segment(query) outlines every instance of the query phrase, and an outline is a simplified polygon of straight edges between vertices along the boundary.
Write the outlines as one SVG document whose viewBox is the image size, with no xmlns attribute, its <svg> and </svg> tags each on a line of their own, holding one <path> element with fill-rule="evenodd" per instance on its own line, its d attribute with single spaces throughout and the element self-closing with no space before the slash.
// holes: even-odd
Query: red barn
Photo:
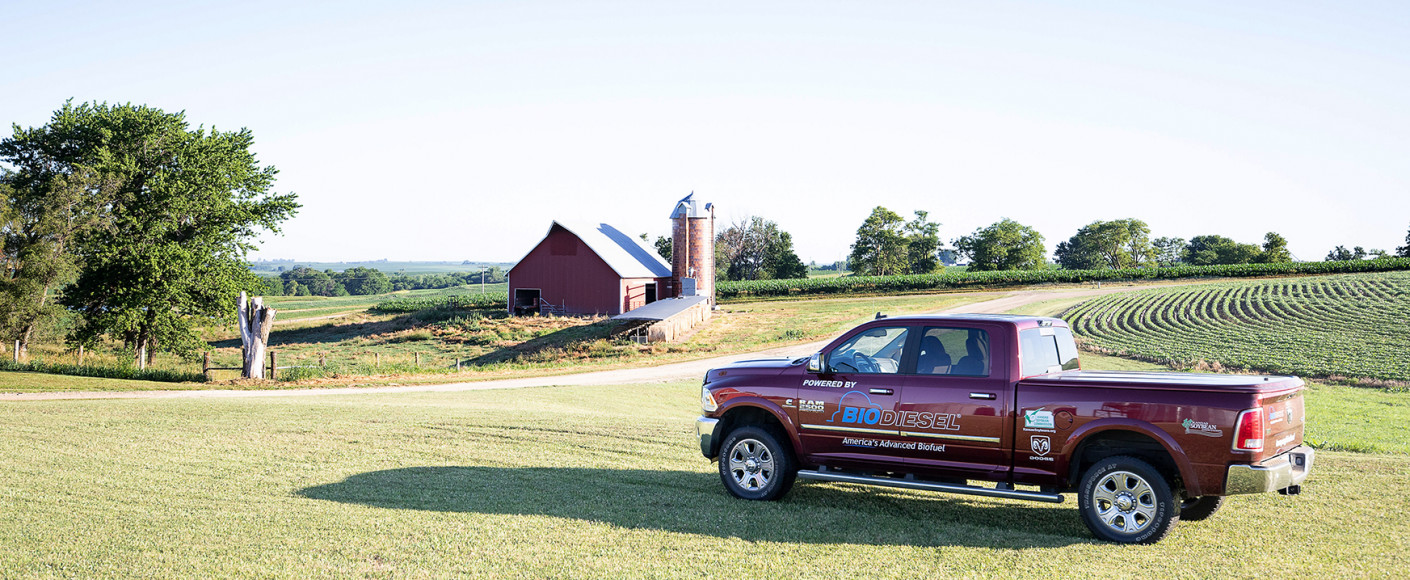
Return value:
<svg viewBox="0 0 1410 580">
<path fill-rule="evenodd" d="M 510 314 L 525 314 L 533 312 L 551 312 L 561 314 L 590 314 L 617 315 L 663 298 L 674 296 L 671 268 L 645 243 L 606 224 L 569 226 L 555 220 L 545 238 L 508 272 L 509 306 Z"/>
</svg>

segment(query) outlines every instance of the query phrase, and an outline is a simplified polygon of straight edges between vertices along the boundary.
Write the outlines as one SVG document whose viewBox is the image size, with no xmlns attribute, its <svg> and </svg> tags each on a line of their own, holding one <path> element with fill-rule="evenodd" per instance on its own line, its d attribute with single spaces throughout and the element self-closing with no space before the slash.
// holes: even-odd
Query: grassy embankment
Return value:
<svg viewBox="0 0 1410 580">
<path fill-rule="evenodd" d="M 693 442 L 692 419 L 699 411 L 696 381 L 662 385 L 539 388 L 508 391 L 207 400 L 38 402 L 0 405 L 0 576 L 373 577 L 458 575 L 488 577 L 699 577 L 725 574 L 746 562 L 750 575 L 769 577 L 1215 577 L 1278 574 L 1353 577 L 1395 574 L 1405 568 L 1410 530 L 1389 516 L 1410 512 L 1410 454 L 1323 452 L 1302 496 L 1263 495 L 1232 498 L 1211 521 L 1181 523 L 1170 537 L 1156 546 L 1121 546 L 1094 542 L 1071 503 L 1048 505 L 840 485 L 800 483 L 782 502 L 760 503 L 730 499 Z M 1410 414 L 1401 407 L 1373 427 L 1392 442 Z M 1329 414 L 1309 402 L 1310 432 Z"/>
</svg>

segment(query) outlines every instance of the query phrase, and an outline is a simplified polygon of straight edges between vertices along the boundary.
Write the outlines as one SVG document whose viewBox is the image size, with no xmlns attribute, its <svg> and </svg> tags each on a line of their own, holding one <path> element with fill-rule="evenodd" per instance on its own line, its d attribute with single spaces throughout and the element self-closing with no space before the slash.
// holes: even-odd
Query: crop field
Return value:
<svg viewBox="0 0 1410 580">
<path fill-rule="evenodd" d="M 308 296 L 276 296 L 264 297 L 265 303 L 279 310 L 276 321 L 292 321 L 352 312 L 359 312 L 374 308 L 385 302 L 394 301 L 437 303 L 451 297 L 479 296 L 482 292 L 482 285 L 470 285 L 447 289 L 421 290 L 409 290 L 384 294 L 334 297 Z M 507 300 L 507 283 L 483 285 L 483 293 Z"/>
<path fill-rule="evenodd" d="M 1109 295 L 1089 300 L 1064 313 L 1085 345 L 1120 354 L 1181 366 L 1218 363 L 1221 367 L 1336 379 L 1365 379 L 1402 384 L 1410 379 L 1410 276 L 1410 272 L 1385 272 L 1210 284 L 1194 287 L 1164 288 Z"/>
<path fill-rule="evenodd" d="M 1201 266 L 1089 270 L 1043 269 L 1039 270 L 971 271 L 957 268 L 947 268 L 942 272 L 931 274 L 884 276 L 859 276 L 774 280 L 726 281 L 717 284 L 717 294 L 721 301 L 757 299 L 763 297 L 846 294 L 890 294 L 912 292 L 931 292 L 944 289 L 976 289 L 1027 286 L 1041 284 L 1079 284 L 1106 281 L 1167 280 L 1198 278 L 1239 278 L 1410 270 L 1410 258 L 1395 258 L 1387 257 L 1370 260 Z"/>
<path fill-rule="evenodd" d="M 1294 577 L 1395 576 L 1409 564 L 1410 530 L 1393 516 L 1410 512 L 1410 457 L 1402 453 L 1321 452 L 1302 496 L 1235 496 L 1209 521 L 1180 523 L 1168 539 L 1151 547 L 1097 543 L 1081 523 L 1073 499 L 1054 505 L 831 484 L 800 483 L 779 503 L 732 500 L 693 441 L 692 420 L 699 410 L 698 381 L 661 384 L 286 398 L 30 402 L 0 406 L 0 577 L 424 577 L 562 578 L 717 577 L 747 566 L 749 576 L 774 578 L 1109 577 L 1199 578 L 1257 576 L 1271 570 Z M 1371 427 L 1390 440 L 1410 418 L 1404 406 Z M 1309 426 L 1332 414 L 1309 400 Z"/>
</svg>

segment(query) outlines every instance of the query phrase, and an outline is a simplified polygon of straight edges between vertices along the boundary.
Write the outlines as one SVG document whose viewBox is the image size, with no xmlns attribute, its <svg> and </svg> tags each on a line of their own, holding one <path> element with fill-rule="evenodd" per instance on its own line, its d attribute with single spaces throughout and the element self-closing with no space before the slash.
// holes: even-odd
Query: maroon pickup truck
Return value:
<svg viewBox="0 0 1410 580">
<path fill-rule="evenodd" d="M 706 458 L 717 459 L 724 487 L 737 498 L 778 500 L 798 478 L 1062 503 L 1064 493 L 1076 493 L 1081 517 L 1097 538 L 1124 543 L 1153 543 L 1166 536 L 1180 519 L 1201 520 L 1213 514 L 1227 495 L 1273 492 L 1296 494 L 1309 473 L 1315 453 L 1302 443 L 1304 421 L 1303 382 L 1297 377 L 1081 371 L 1073 335 L 1061 319 L 1025 316 L 983 315 L 879 317 L 849 331 L 809 358 L 741 361 L 707 372 L 701 394 L 704 415 L 696 421 L 701 448 Z"/>
</svg>

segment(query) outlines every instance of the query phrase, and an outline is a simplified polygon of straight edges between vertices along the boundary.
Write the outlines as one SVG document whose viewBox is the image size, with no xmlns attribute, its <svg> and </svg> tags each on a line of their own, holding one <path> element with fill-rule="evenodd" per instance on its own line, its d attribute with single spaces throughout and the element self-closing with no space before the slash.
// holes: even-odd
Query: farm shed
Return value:
<svg viewBox="0 0 1410 580">
<path fill-rule="evenodd" d="M 616 315 L 674 295 L 671 267 L 641 240 L 604 223 L 580 225 L 554 221 L 545 237 L 508 272 L 509 313 L 519 315 L 535 312 L 562 314 L 593 314 Z"/>
</svg>

